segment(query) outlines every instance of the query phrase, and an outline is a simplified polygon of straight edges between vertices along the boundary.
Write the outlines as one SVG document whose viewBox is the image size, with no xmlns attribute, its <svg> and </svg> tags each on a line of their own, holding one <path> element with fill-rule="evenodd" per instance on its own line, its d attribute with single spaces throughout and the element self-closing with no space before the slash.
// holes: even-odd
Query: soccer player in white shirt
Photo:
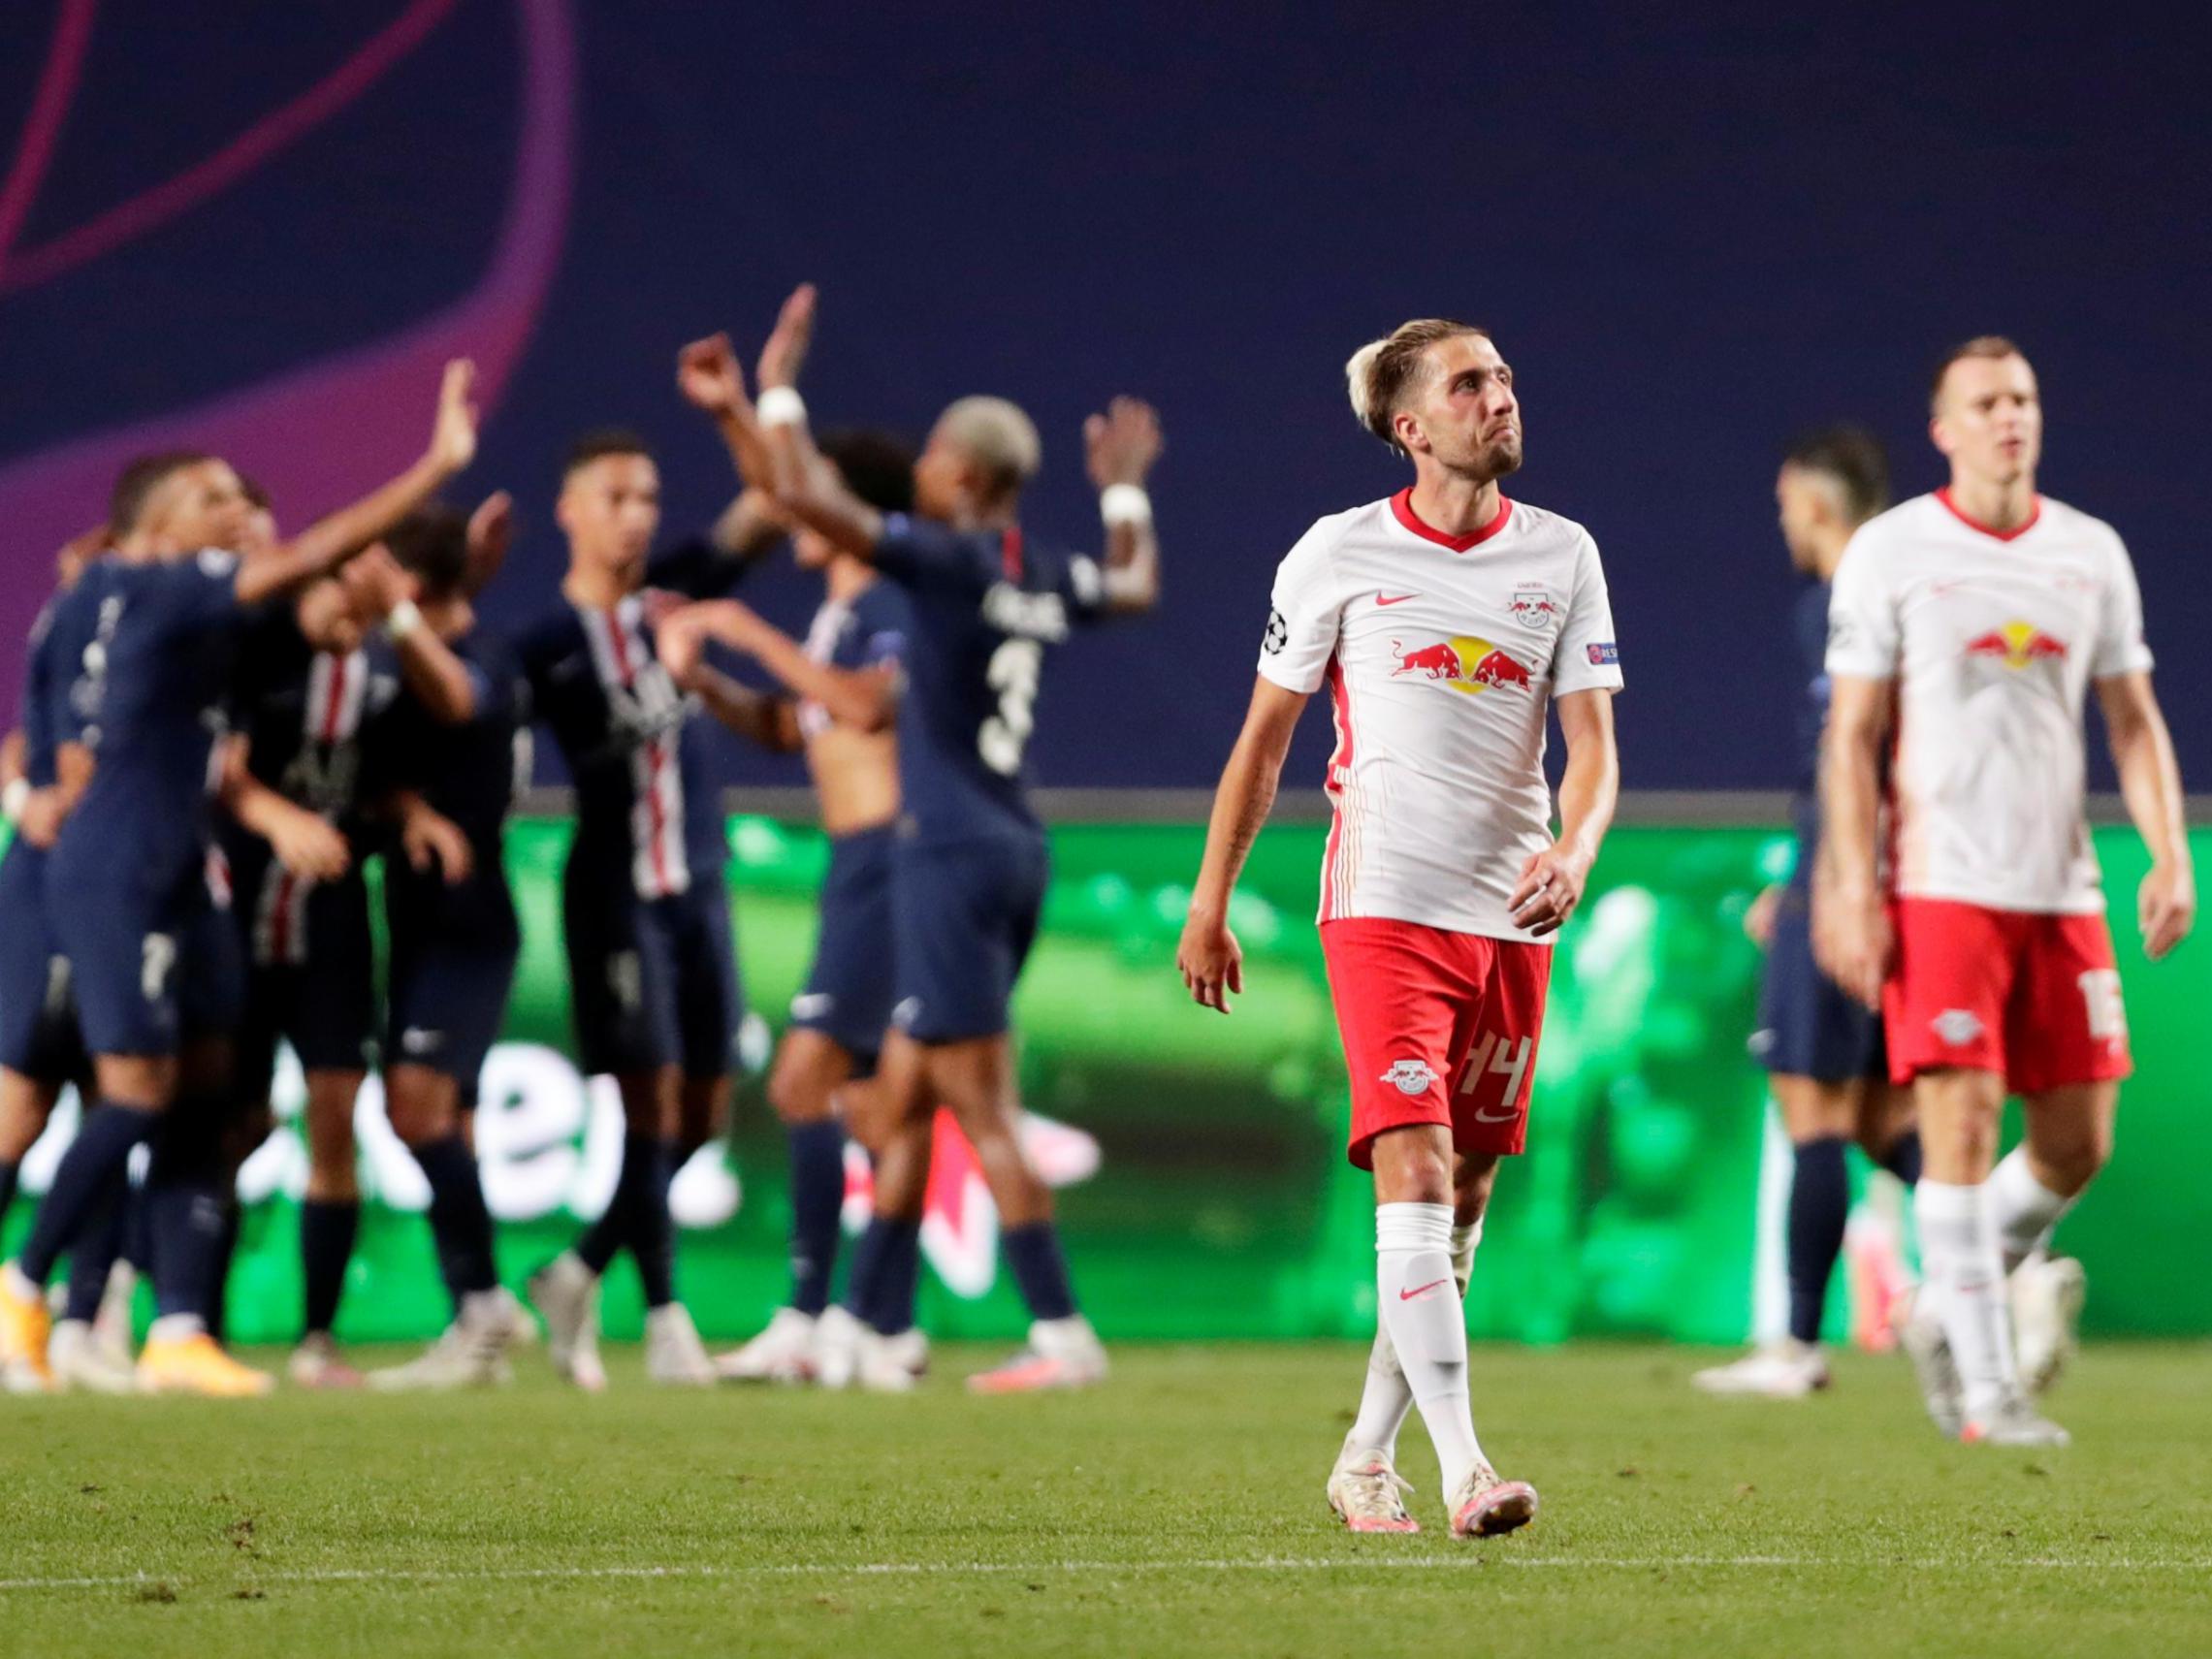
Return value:
<svg viewBox="0 0 2212 1659">
<path fill-rule="evenodd" d="M 2095 685 L 2129 811 L 2154 858 L 2137 897 L 2144 950 L 2155 961 L 2189 933 L 2196 902 L 2177 764 L 2152 686 L 2137 582 L 2120 537 L 2105 524 L 2036 493 L 2042 420 L 2035 372 L 2009 340 L 1985 335 L 1951 352 L 1935 379 L 1931 438 L 1951 463 L 1950 485 L 1876 517 L 1856 532 L 1835 575 L 1827 664 L 1833 682 L 1823 772 L 1827 864 L 1816 899 L 1815 944 L 1832 977 L 1886 1017 L 1892 1077 L 1913 1084 L 1926 1162 L 1915 1198 L 1926 1284 L 1907 1337 L 1938 1427 L 1967 1442 L 2054 1446 L 2068 1437 L 2026 1403 L 2004 1296 L 2004 1273 L 2037 1251 L 2109 1155 L 2119 1082 L 2131 1069 L 2121 993 L 2096 858 L 2083 820 L 2085 691 Z M 1893 844 L 1886 886 L 1876 869 L 1877 762 L 1892 741 Z M 2026 1140 L 1997 1161 L 2000 1111 L 2008 1090 L 2025 1098 Z M 2060 1351 L 2046 1343 L 2037 1366 L 2054 1366 Z"/>
<path fill-rule="evenodd" d="M 1502 496 L 1498 482 L 1523 463 L 1523 429 L 1511 370 L 1484 331 L 1435 318 L 1411 322 L 1354 355 L 1347 369 L 1354 411 L 1373 433 L 1413 463 L 1416 482 L 1394 496 L 1318 521 L 1279 567 L 1249 715 L 1219 787 L 1177 964 L 1196 1001 L 1224 1012 L 1242 983 L 1240 949 L 1226 921 L 1234 881 L 1272 802 L 1292 732 L 1309 695 L 1328 685 L 1338 737 L 1326 783 L 1335 811 L 1322 876 L 1320 929 L 1353 1092 L 1351 1161 L 1375 1176 L 1380 1325 L 1361 1410 L 1328 1485 L 1330 1503 L 1353 1531 L 1416 1532 L 1395 1467 L 1395 1439 L 1409 1406 L 1418 1405 L 1436 1450 L 1455 1535 L 1508 1532 L 1534 1517 L 1535 1489 L 1498 1477 L 1475 1438 L 1469 1403 L 1462 1294 L 1499 1159 L 1523 1150 L 1555 932 L 1576 909 L 1619 793 L 1611 697 L 1622 683 L 1597 548 L 1580 525 Z M 1556 840 L 1543 764 L 1548 708 L 1555 708 L 1568 745 Z"/>
</svg>

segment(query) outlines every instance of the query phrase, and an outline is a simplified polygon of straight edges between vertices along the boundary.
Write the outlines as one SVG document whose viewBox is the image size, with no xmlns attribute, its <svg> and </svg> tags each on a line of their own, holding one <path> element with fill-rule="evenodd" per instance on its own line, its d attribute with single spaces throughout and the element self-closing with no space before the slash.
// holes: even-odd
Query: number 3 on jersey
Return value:
<svg viewBox="0 0 2212 1659">
<path fill-rule="evenodd" d="M 1040 684 L 1042 647 L 1039 640 L 1009 637 L 993 652 L 985 679 L 997 697 L 997 712 L 985 719 L 978 735 L 978 751 L 983 762 L 999 775 L 1011 777 L 1019 772 L 1028 738 L 1034 726 L 1034 707 Z"/>
</svg>

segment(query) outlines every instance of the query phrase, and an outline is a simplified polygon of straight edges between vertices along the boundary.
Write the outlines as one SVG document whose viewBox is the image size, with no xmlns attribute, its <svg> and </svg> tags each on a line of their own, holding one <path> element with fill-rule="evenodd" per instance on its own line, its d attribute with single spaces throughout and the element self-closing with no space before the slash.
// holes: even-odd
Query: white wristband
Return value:
<svg viewBox="0 0 2212 1659">
<path fill-rule="evenodd" d="M 1126 483 L 1108 485 L 1101 494 L 1100 506 L 1103 519 L 1107 526 L 1151 524 L 1153 517 L 1152 505 L 1148 494 L 1141 486 Z"/>
<path fill-rule="evenodd" d="M 401 599 L 390 612 L 383 624 L 384 631 L 388 639 L 396 644 L 423 625 L 423 617 L 416 603 L 410 599 Z"/>
<path fill-rule="evenodd" d="M 802 398 L 795 388 L 784 386 L 763 389 L 756 399 L 756 415 L 763 426 L 804 425 L 807 419 L 807 411 Z"/>
<path fill-rule="evenodd" d="M 0 816 L 12 825 L 19 821 L 32 791 L 32 787 L 25 777 L 17 776 L 0 789 Z"/>
</svg>

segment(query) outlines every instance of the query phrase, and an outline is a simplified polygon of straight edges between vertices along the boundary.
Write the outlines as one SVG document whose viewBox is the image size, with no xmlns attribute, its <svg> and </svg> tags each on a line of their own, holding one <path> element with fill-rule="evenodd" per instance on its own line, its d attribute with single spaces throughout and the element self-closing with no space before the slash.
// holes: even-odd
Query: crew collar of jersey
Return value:
<svg viewBox="0 0 2212 1659">
<path fill-rule="evenodd" d="M 1509 521 L 1514 505 L 1511 499 L 1500 495 L 1498 512 L 1489 524 L 1464 536 L 1451 535 L 1428 525 L 1418 516 L 1411 504 L 1412 488 L 1408 486 L 1392 496 L 1389 503 L 1396 520 L 1406 530 L 1460 554 L 1499 533 Z"/>
<path fill-rule="evenodd" d="M 2042 517 L 2042 499 L 2039 495 L 2035 497 L 2030 514 L 2021 524 L 2009 529 L 2001 529 L 1984 524 L 1966 513 L 1953 500 L 1949 488 L 1945 485 L 1933 493 L 1936 499 L 1960 522 L 1972 529 L 2000 541 L 2008 542 L 2018 539 L 2036 526 Z"/>
</svg>

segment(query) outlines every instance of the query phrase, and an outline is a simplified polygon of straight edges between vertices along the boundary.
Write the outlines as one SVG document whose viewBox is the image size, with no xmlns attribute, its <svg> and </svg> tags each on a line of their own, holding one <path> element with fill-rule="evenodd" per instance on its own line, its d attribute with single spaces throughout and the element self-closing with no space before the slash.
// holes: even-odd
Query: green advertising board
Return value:
<svg viewBox="0 0 2212 1659">
<path fill-rule="evenodd" d="M 1038 1162 L 1055 1185 L 1077 1286 L 1101 1329 L 1115 1339 L 1362 1336 L 1373 1329 L 1371 1194 L 1342 1155 L 1349 1099 L 1312 918 L 1324 827 L 1281 825 L 1261 838 L 1232 921 L 1247 949 L 1246 993 L 1229 1019 L 1190 1004 L 1172 958 L 1203 831 L 1188 824 L 1085 824 L 1054 830 L 1055 872 L 1043 933 L 1017 1000 L 1021 1076 Z M 1762 1164 L 1774 1183 L 1763 1078 L 1747 1057 L 1760 957 L 1740 927 L 1746 906 L 1788 857 L 1787 840 L 1765 828 L 1628 827 L 1614 832 L 1584 909 L 1559 942 L 1526 1154 L 1502 1173 L 1467 1311 L 1477 1335 L 1547 1344 L 1590 1334 L 1736 1341 L 1752 1318 Z M 2090 1265 L 2092 1327 L 2114 1332 L 2212 1332 L 2212 1286 L 2171 1240 L 2197 1235 L 2197 1103 L 2182 1036 L 2203 1004 L 2202 943 L 2148 966 L 2135 941 L 2131 899 L 2144 857 L 2132 833 L 2100 831 L 2139 1072 L 2126 1092 L 2116 1162 L 2061 1236 Z M 809 961 L 825 844 L 812 828 L 741 816 L 730 822 L 730 884 L 752 1020 L 731 1135 L 688 1165 L 677 1184 L 683 1294 L 711 1337 L 750 1332 L 785 1291 L 784 1148 L 756 1073 Z M 610 1083 L 577 1074 L 560 938 L 559 875 L 570 825 L 533 818 L 513 826 L 509 858 L 528 942 L 504 1039 L 488 1062 L 476 1135 L 510 1282 L 558 1250 L 611 1192 L 622 1129 Z M 358 1112 L 368 1210 L 338 1328 L 356 1340 L 427 1336 L 444 1323 L 418 1171 L 383 1124 L 372 1081 Z M 995 1268 L 995 1220 L 961 1141 L 942 1125 L 925 1241 L 924 1324 L 944 1337 L 1013 1336 L 1023 1325 L 1017 1299 Z M 245 1227 L 230 1297 L 238 1340 L 285 1340 L 298 1320 L 297 1201 L 305 1174 L 295 1069 L 278 1088 L 282 1125 L 240 1172 Z M 606 1324 L 621 1336 L 640 1322 L 634 1277 L 620 1265 L 610 1277 Z M 62 1121 L 25 1163 L 25 1190 L 41 1190 L 69 1130 Z M 860 1215 L 866 1169 L 854 1157 L 849 1219 Z"/>
</svg>

